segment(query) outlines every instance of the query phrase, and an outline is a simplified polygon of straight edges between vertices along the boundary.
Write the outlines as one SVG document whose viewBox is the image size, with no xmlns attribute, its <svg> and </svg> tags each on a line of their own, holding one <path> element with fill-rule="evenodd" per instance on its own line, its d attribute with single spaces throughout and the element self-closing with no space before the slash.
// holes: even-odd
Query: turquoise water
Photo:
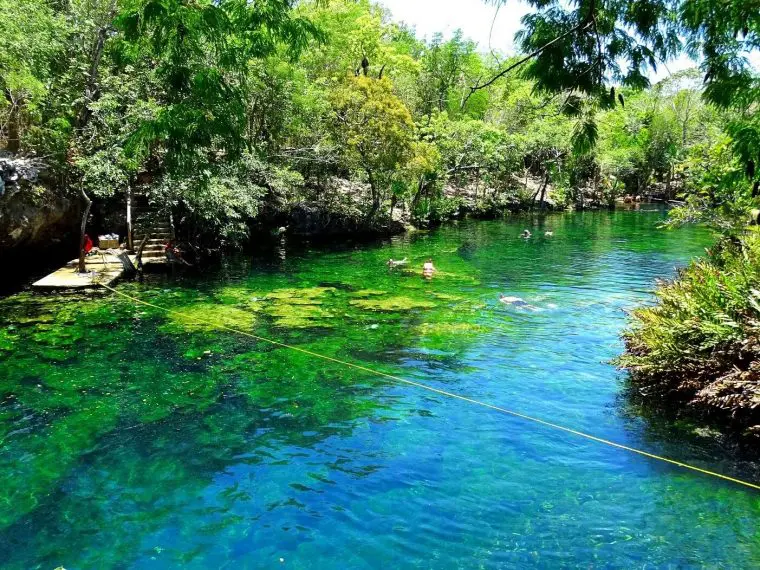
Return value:
<svg viewBox="0 0 760 570">
<path fill-rule="evenodd" d="M 223 324 L 388 372 L 720 472 L 758 481 L 758 463 L 738 456 L 692 428 L 641 416 L 624 396 L 624 376 L 608 363 L 622 348 L 617 336 L 626 323 L 624 310 L 649 301 L 654 278 L 668 276 L 709 244 L 709 236 L 695 229 L 656 230 L 662 211 L 558 214 L 539 221 L 465 223 L 377 244 L 289 251 L 274 261 L 236 257 L 205 277 L 157 277 L 118 289 L 188 316 L 171 315 L 109 295 L 85 301 L 75 296 L 48 297 L 19 294 L 0 302 L 0 464 L 5 479 L 0 492 L 0 560 L 3 568 L 347 568 L 752 568 L 760 566 L 760 493 L 415 388 L 268 345 L 218 327 Z M 431 281 L 422 280 L 418 270 L 429 255 L 439 271 Z M 522 297 L 532 308 L 500 304 L 499 294 Z M 384 261 L 408 257 L 411 268 L 389 271 Z M 535 231 L 531 241 L 517 238 L 526 225 Z"/>
</svg>

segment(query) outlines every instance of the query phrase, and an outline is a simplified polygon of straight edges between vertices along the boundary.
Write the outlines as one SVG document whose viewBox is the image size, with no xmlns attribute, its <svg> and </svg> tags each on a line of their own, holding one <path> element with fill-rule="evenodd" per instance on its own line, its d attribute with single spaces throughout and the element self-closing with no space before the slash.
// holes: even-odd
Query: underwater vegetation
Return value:
<svg viewBox="0 0 760 570">
<path fill-rule="evenodd" d="M 705 242 L 696 232 L 657 233 L 656 220 L 629 214 L 557 215 L 553 243 L 519 241 L 520 227 L 499 222 L 464 225 L 357 249 L 301 252 L 275 266 L 231 260 L 224 270 L 200 277 L 161 277 L 119 285 L 119 290 L 160 307 L 144 306 L 115 295 L 93 297 L 16 295 L 0 300 L 0 542 L 4 568 L 84 568 L 239 567 L 275 564 L 324 568 L 429 565 L 431 551 L 444 567 L 466 560 L 485 566 L 553 566 L 559 559 L 629 566 L 644 558 L 657 565 L 726 567 L 729 549 L 734 568 L 760 561 L 756 538 L 757 502 L 744 492 L 529 426 L 362 371 L 263 341 L 261 337 L 571 425 L 594 434 L 751 478 L 736 461 L 678 432 L 662 436 L 641 419 L 617 412 L 621 385 L 609 359 L 621 349 L 617 337 L 625 322 L 621 309 L 639 304 L 650 281 L 702 249 Z M 499 294 L 514 295 L 551 311 L 518 311 L 499 302 Z M 418 269 L 431 256 L 441 273 L 424 281 Z M 388 270 L 387 258 L 409 258 L 409 271 Z M 466 260 L 456 250 L 466 236 L 478 245 Z M 683 517 L 700 523 L 684 530 Z"/>
</svg>

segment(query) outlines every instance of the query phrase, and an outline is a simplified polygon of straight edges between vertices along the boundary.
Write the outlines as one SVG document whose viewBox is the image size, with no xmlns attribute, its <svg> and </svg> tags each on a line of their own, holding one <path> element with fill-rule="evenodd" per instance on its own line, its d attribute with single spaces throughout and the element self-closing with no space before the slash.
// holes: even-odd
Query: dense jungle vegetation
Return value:
<svg viewBox="0 0 760 570">
<path fill-rule="evenodd" d="M 702 71 L 684 72 L 649 89 L 646 75 L 675 50 L 676 32 L 659 24 L 660 13 L 628 14 L 611 5 L 582 2 L 568 11 L 554 3 L 538 2 L 536 14 L 526 16 L 519 41 L 526 54 L 555 38 L 565 35 L 530 61 L 485 52 L 460 34 L 421 41 L 410 28 L 394 22 L 380 6 L 364 0 L 215 2 L 89 0 L 85 1 L 1 0 L 0 32 L 0 145 L 10 152 L 41 159 L 55 192 L 101 199 L 123 195 L 128 188 L 174 210 L 191 240 L 213 235 L 216 243 L 235 244 L 245 240 L 252 220 L 306 201 L 341 216 L 382 225 L 393 215 L 422 226 L 455 216 L 461 208 L 484 215 L 552 204 L 583 207 L 610 203 L 617 195 L 652 193 L 674 199 L 691 169 L 731 168 L 732 146 L 724 128 L 733 112 L 702 96 Z M 623 17 L 648 19 L 638 31 L 653 47 L 636 43 L 636 28 L 625 31 Z M 644 3 L 654 10 L 665 10 L 660 3 Z"/>
<path fill-rule="evenodd" d="M 278 220 L 281 213 L 303 203 L 369 228 L 389 228 L 392 220 L 424 226 L 468 211 L 482 216 L 546 205 L 585 207 L 612 203 L 620 195 L 652 194 L 685 201 L 672 215 L 672 223 L 701 222 L 715 227 L 720 239 L 714 251 L 660 291 L 660 305 L 635 313 L 624 362 L 643 393 L 674 394 L 684 401 L 709 403 L 710 411 L 736 418 L 736 401 L 749 411 L 740 422 L 743 426 L 759 425 L 757 364 L 756 322 L 759 315 L 756 244 L 749 227 L 760 188 L 760 79 L 746 57 L 760 48 L 760 6 L 756 0 L 530 1 L 534 11 L 524 18 L 517 40 L 522 54 L 512 57 L 486 51 L 460 34 L 424 40 L 370 1 L 219 0 L 0 0 L 0 148 L 14 155 L 36 158 L 46 169 L 46 183 L 53 192 L 106 200 L 130 189 L 172 209 L 186 239 L 228 246 L 244 242 L 255 220 Z M 652 86 L 647 78 L 666 61 L 686 51 L 699 67 Z M 719 378 L 720 398 L 709 388 Z"/>
</svg>

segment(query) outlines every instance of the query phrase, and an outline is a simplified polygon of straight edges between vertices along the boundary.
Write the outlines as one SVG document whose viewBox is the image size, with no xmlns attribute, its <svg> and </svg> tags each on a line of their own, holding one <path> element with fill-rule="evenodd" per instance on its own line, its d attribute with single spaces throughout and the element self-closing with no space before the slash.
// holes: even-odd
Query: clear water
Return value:
<svg viewBox="0 0 760 570">
<path fill-rule="evenodd" d="M 312 358 L 110 295 L 88 300 L 20 294 L 0 302 L 0 566 L 11 569 L 210 568 L 577 568 L 752 568 L 760 566 L 760 493 L 414 388 Z M 606 362 L 621 351 L 618 335 L 626 320 L 623 310 L 649 300 L 654 278 L 669 276 L 710 241 L 695 228 L 671 232 L 655 229 L 662 212 L 560 214 L 540 222 L 473 222 L 387 242 L 326 251 L 313 248 L 271 264 L 237 258 L 203 279 L 165 277 L 119 285 L 121 290 L 166 307 L 403 376 L 721 472 L 758 479 L 756 463 L 737 457 L 684 425 L 674 426 L 638 415 L 623 395 L 624 377 Z M 431 281 L 422 280 L 419 269 L 429 255 L 440 271 Z M 500 304 L 499 294 L 521 297 L 537 310 Z M 388 271 L 385 260 L 408 257 L 410 269 Z M 531 241 L 517 238 L 526 223 L 535 226 Z"/>
</svg>

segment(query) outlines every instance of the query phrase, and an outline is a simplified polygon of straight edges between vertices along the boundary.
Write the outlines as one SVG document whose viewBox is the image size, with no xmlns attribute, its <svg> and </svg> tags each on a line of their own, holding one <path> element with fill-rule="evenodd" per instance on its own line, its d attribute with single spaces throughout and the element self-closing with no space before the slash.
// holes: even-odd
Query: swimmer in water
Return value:
<svg viewBox="0 0 760 570">
<path fill-rule="evenodd" d="M 422 272 L 423 278 L 430 279 L 437 270 L 434 266 L 432 261 L 433 260 L 429 258 L 423 265 Z"/>
<path fill-rule="evenodd" d="M 387 263 L 387 265 L 391 268 L 402 266 L 407 264 L 408 261 L 407 258 L 404 258 L 400 260 L 396 260 L 390 259 Z"/>
<path fill-rule="evenodd" d="M 546 236 L 544 237 L 552 237 L 554 235 L 552 230 L 547 230 L 544 235 Z"/>
<path fill-rule="evenodd" d="M 538 308 L 528 303 L 524 300 L 518 297 L 512 296 L 506 296 L 500 293 L 499 301 L 504 304 L 519 308 L 522 308 L 530 310 L 538 310 Z"/>
<path fill-rule="evenodd" d="M 532 238 L 531 237 L 531 232 L 527 229 L 525 229 L 522 233 L 520 237 L 526 239 Z"/>
</svg>

